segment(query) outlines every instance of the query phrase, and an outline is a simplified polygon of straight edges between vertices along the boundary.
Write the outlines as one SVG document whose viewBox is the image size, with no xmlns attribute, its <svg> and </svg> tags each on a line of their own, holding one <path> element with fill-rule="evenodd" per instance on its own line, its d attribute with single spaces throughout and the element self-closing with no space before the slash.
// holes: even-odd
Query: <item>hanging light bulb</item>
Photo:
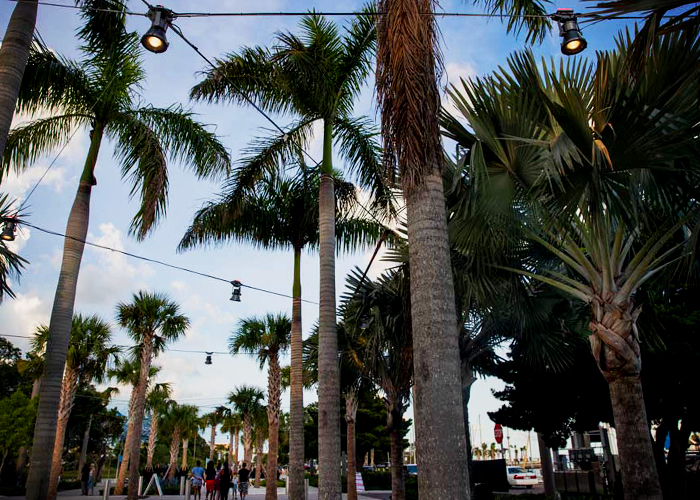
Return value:
<svg viewBox="0 0 700 500">
<path fill-rule="evenodd" d="M 213 352 L 206 352 L 206 356 L 205 365 L 212 365 L 212 356 Z"/>
<path fill-rule="evenodd" d="M 235 280 L 231 282 L 233 289 L 232 295 L 230 300 L 236 302 L 241 302 L 241 290 L 242 284 L 239 280 Z"/>
<path fill-rule="evenodd" d="M 16 217 L 3 217 L 4 226 L 1 235 L 0 233 L 0 238 L 5 241 L 15 241 L 15 233 L 17 221 Z"/>
<path fill-rule="evenodd" d="M 152 23 L 151 28 L 141 37 L 141 42 L 144 47 L 151 52 L 156 53 L 162 53 L 166 51 L 169 45 L 167 41 L 166 34 L 168 28 L 175 17 L 174 12 L 160 5 L 149 8 L 148 16 Z"/>
<path fill-rule="evenodd" d="M 565 8 L 560 8 L 551 18 L 557 22 L 559 27 L 559 33 L 562 38 L 561 50 L 564 55 L 574 55 L 579 53 L 586 49 L 587 43 L 581 32 L 578 24 L 577 17 L 574 13 L 573 9 Z"/>
</svg>

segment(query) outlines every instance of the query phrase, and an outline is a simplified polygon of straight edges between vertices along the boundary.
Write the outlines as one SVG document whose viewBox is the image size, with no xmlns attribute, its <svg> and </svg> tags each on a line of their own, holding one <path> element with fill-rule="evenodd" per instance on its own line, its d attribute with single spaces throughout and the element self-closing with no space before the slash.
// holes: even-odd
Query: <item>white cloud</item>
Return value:
<svg viewBox="0 0 700 500">
<path fill-rule="evenodd" d="M 3 303 L 0 309 L 0 322 L 3 326 L 2 333 L 9 335 L 19 335 L 23 336 L 32 335 L 36 328 L 42 324 L 48 324 L 50 315 L 50 310 L 51 306 L 50 302 L 42 300 L 37 294 L 32 292 L 25 294 L 17 293 L 15 299 L 6 298 Z M 28 339 L 12 338 L 10 340 L 25 351 L 29 343 Z"/>
<path fill-rule="evenodd" d="M 112 307 L 119 300 L 125 299 L 127 295 L 137 289 L 147 286 L 146 279 L 152 277 L 155 273 L 152 267 L 144 263 L 133 263 L 123 254 L 93 247 L 87 246 L 84 261 L 96 257 L 97 263 L 91 262 L 87 263 L 83 262 L 78 283 L 76 304 L 102 304 Z M 88 240 L 97 244 L 124 251 L 123 234 L 112 222 L 99 224 L 99 236 L 88 234 Z"/>
<path fill-rule="evenodd" d="M 445 67 L 445 80 L 443 88 L 451 90 L 453 85 L 461 92 L 462 86 L 461 80 L 467 81 L 471 78 L 477 76 L 477 71 L 470 63 L 460 62 L 450 62 Z M 461 114 L 445 91 L 442 97 L 442 105 L 445 110 L 451 114 L 457 116 Z"/>
</svg>

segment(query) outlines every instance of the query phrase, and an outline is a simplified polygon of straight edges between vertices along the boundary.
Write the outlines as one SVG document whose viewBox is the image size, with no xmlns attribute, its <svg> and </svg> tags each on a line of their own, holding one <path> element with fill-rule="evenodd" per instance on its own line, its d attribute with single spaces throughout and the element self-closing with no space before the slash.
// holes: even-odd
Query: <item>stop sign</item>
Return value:
<svg viewBox="0 0 700 500">
<path fill-rule="evenodd" d="M 501 444 L 503 440 L 503 430 L 501 425 L 497 423 L 496 423 L 494 427 L 494 433 L 495 439 L 498 444 Z"/>
</svg>

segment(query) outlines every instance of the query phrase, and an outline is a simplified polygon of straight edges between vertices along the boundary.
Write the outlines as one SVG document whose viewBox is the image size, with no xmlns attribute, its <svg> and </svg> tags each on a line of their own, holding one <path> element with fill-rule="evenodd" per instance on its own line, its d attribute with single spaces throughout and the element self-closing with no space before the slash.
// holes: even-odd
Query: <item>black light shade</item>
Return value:
<svg viewBox="0 0 700 500">
<path fill-rule="evenodd" d="M 236 280 L 231 282 L 233 289 L 232 295 L 230 300 L 236 302 L 241 302 L 241 286 L 242 286 L 241 282 L 240 282 Z"/>
<path fill-rule="evenodd" d="M 585 50 L 587 46 L 587 42 L 583 36 L 577 22 L 577 18 L 572 9 L 558 9 L 553 18 L 558 22 L 560 35 L 562 38 L 561 50 L 564 55 L 575 55 Z"/>
<path fill-rule="evenodd" d="M 212 356 L 211 354 L 207 354 L 206 356 L 205 365 L 212 365 Z"/>
<path fill-rule="evenodd" d="M 144 47 L 151 52 L 156 53 L 162 53 L 166 51 L 169 45 L 167 41 L 166 34 L 168 27 L 175 17 L 172 11 L 165 8 L 161 5 L 149 8 L 148 16 L 152 22 L 152 27 L 141 37 L 141 42 Z"/>
<path fill-rule="evenodd" d="M 0 233 L 0 238 L 5 241 L 14 241 L 15 237 L 16 219 L 10 217 L 3 219 L 4 225 L 1 235 Z"/>
</svg>

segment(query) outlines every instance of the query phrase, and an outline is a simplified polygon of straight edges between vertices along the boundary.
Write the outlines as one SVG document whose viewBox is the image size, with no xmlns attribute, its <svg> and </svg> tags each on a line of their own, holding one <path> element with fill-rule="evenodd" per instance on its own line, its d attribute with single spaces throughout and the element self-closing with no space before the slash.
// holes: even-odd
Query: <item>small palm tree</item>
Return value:
<svg viewBox="0 0 700 500">
<path fill-rule="evenodd" d="M 253 436 L 252 432 L 253 418 L 262 406 L 261 403 L 264 399 L 264 395 L 262 391 L 255 387 L 243 385 L 234 390 L 229 396 L 229 402 L 233 404 L 234 409 L 241 415 L 243 428 L 244 461 L 251 466 L 252 460 L 252 446 Z"/>
<path fill-rule="evenodd" d="M 43 155 L 52 151 L 69 140 L 75 128 L 90 128 L 90 145 L 66 229 L 63 258 L 50 323 L 51 339 L 46 355 L 47 360 L 32 452 L 36 464 L 31 468 L 28 483 L 28 497 L 45 497 L 49 471 L 44 465 L 55 436 L 54 420 L 60 396 L 54 389 L 60 385 L 66 357 L 77 284 L 88 227 L 91 192 L 96 183 L 95 170 L 103 137 L 114 143 L 114 155 L 121 168 L 123 176 L 133 183 L 132 194 L 140 197 L 140 207 L 132 221 L 131 232 L 141 240 L 161 221 L 167 211 L 168 159 L 192 166 L 198 177 L 222 177 L 229 172 L 230 162 L 227 152 L 216 136 L 195 120 L 193 114 L 177 106 L 158 108 L 141 103 L 139 91 L 145 79 L 138 33 L 127 32 L 125 25 L 126 7 L 122 0 L 91 1 L 82 12 L 84 24 L 78 32 L 85 58 L 73 61 L 60 56 L 38 43 L 34 45 L 28 60 L 17 103 L 17 110 L 30 115 L 50 110 L 50 117 L 36 119 L 13 130 L 8 137 L 0 169 L 3 176 L 11 169 L 21 172 Z M 110 9 L 94 9 L 106 5 Z"/>
<path fill-rule="evenodd" d="M 179 306 L 165 295 L 141 291 L 134 295 L 131 303 L 120 303 L 117 307 L 118 322 L 128 333 L 136 343 L 135 353 L 139 356 L 139 376 L 137 384 L 134 388 L 135 394 L 133 404 L 133 418 L 130 414 L 129 424 L 135 430 L 126 446 L 129 450 L 129 499 L 135 499 L 138 494 L 137 489 L 139 466 L 140 431 L 144 415 L 146 391 L 149 380 L 149 372 L 153 358 L 163 350 L 167 344 L 176 340 L 184 334 L 189 326 L 189 319 L 180 313 Z M 122 489 L 126 471 L 124 465 L 114 491 Z"/>
<path fill-rule="evenodd" d="M 191 440 L 196 442 L 196 438 L 198 437 L 201 424 L 202 418 L 196 418 L 193 420 L 189 419 L 182 423 L 180 435 L 181 436 L 183 453 L 181 467 L 183 470 L 188 467 L 188 453 L 189 443 Z"/>
<path fill-rule="evenodd" d="M 319 430 L 320 498 L 338 498 L 341 493 L 340 477 L 334 465 L 341 452 L 339 430 L 335 422 L 339 419 L 340 383 L 337 362 L 335 283 L 335 245 L 333 145 L 364 188 L 369 191 L 376 207 L 387 207 L 392 197 L 389 187 L 385 182 L 374 131 L 366 119 L 352 117 L 353 104 L 371 70 L 376 38 L 373 19 L 369 16 L 356 16 L 342 36 L 336 26 L 321 16 L 309 15 L 301 20 L 301 35 L 281 31 L 272 50 L 265 47 L 245 48 L 217 62 L 216 67 L 206 72 L 204 80 L 191 90 L 194 99 L 212 102 L 231 101 L 246 104 L 250 99 L 263 110 L 273 113 L 290 113 L 297 119 L 290 128 L 260 141 L 241 162 L 234 181 L 238 193 L 252 188 L 266 171 L 276 171 L 298 161 L 300 150 L 308 147 L 315 122 L 323 124 L 323 154 L 318 198 L 320 273 L 320 376 L 319 409 L 329 419 L 321 419 Z M 298 412 L 300 408 L 295 407 L 290 438 L 290 496 L 295 499 L 303 496 L 303 453 Z M 293 375 L 295 388 L 301 387 L 301 372 L 297 370 Z"/>
<path fill-rule="evenodd" d="M 229 438 L 228 461 L 232 467 L 237 468 L 238 460 L 239 435 L 242 422 L 240 414 L 229 411 L 227 415 L 226 415 L 222 424 L 222 432 L 229 433 Z"/>
<path fill-rule="evenodd" d="M 162 413 L 166 411 L 170 402 L 171 391 L 171 387 L 169 383 L 160 383 L 154 385 L 147 394 L 146 399 L 146 407 L 150 414 L 150 428 L 147 454 L 146 469 L 153 470 L 153 457 L 155 452 L 158 436 L 160 418 Z"/>
<path fill-rule="evenodd" d="M 50 484 L 48 492 L 48 498 L 52 499 L 56 498 L 62 461 L 64 443 L 68 420 L 75 400 L 75 396 L 79 387 L 87 384 L 104 382 L 110 366 L 115 363 L 119 352 L 119 348 L 111 345 L 111 330 L 109 324 L 97 316 L 88 316 L 76 315 L 73 319 L 71 331 L 71 336 L 66 366 L 61 388 L 61 395 L 57 425 L 57 432 L 53 452 Z M 32 349 L 36 354 L 45 351 L 49 338 L 49 328 L 45 326 L 40 326 L 32 340 Z"/>
<path fill-rule="evenodd" d="M 222 423 L 226 415 L 229 410 L 223 406 L 218 406 L 215 410 L 207 414 L 202 417 L 203 419 L 211 429 L 210 434 L 210 451 L 209 460 L 213 460 L 217 427 Z"/>
<path fill-rule="evenodd" d="M 268 419 L 267 417 L 268 411 L 265 405 L 260 405 L 253 414 L 252 419 L 252 428 L 255 445 L 255 458 L 256 462 L 255 469 L 255 488 L 259 488 L 263 473 L 263 449 L 265 440 L 270 436 L 270 430 L 268 426 Z M 273 481 L 275 491 L 276 489 L 277 468 L 271 471 L 269 465 L 270 455 L 268 452 L 268 468 L 266 472 L 266 485 Z M 269 486 L 266 486 L 266 499 L 271 498 L 269 495 L 270 490 Z M 269 476 L 270 472 L 272 472 L 272 476 Z"/>
<path fill-rule="evenodd" d="M 258 357 L 261 369 L 268 363 L 267 411 L 269 434 L 269 450 L 267 464 L 268 478 L 272 473 L 276 479 L 279 439 L 279 416 L 281 401 L 281 370 L 278 357 L 285 354 L 289 348 L 291 339 L 291 322 L 287 316 L 282 314 L 274 315 L 269 313 L 264 317 L 252 317 L 241 320 L 237 331 L 229 338 L 229 347 L 232 354 L 244 352 Z M 266 499 L 277 499 L 277 489 L 276 482 L 266 481 Z"/>
<path fill-rule="evenodd" d="M 180 405 L 172 401 L 164 416 L 163 423 L 164 429 L 171 434 L 170 455 L 168 471 L 165 478 L 170 479 L 175 477 L 178 461 L 179 451 L 183 435 L 187 435 L 198 423 L 198 408 L 193 405 Z"/>
</svg>

